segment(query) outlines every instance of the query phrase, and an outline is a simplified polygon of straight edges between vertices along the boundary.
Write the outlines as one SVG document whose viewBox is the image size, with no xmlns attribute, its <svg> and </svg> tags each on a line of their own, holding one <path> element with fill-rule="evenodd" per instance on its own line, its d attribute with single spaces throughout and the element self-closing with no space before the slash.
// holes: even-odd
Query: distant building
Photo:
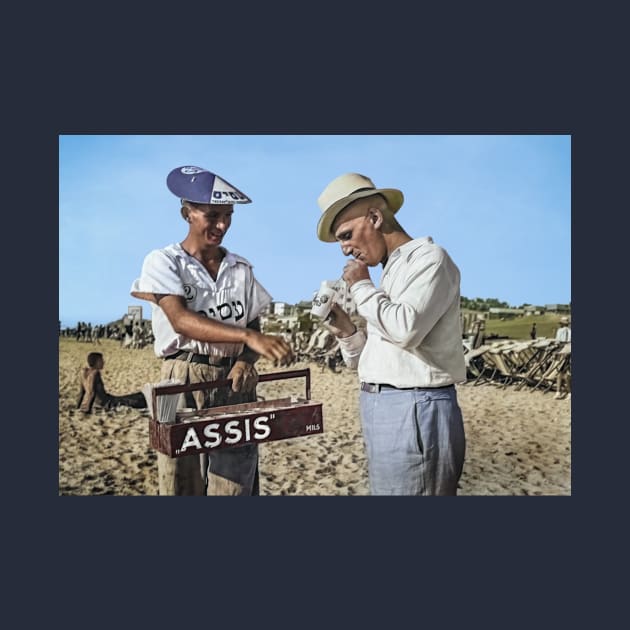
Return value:
<svg viewBox="0 0 630 630">
<path fill-rule="evenodd" d="M 549 304 L 545 305 L 546 312 L 561 313 L 570 313 L 571 309 L 569 304 Z"/>
<path fill-rule="evenodd" d="M 524 309 L 514 308 L 508 308 L 490 307 L 489 312 L 488 319 L 504 318 L 508 318 L 520 316 L 524 315 Z"/>
<path fill-rule="evenodd" d="M 544 314 L 545 310 L 543 306 L 538 306 L 528 305 L 523 308 L 525 316 L 540 315 Z"/>
<path fill-rule="evenodd" d="M 142 316 L 142 305 L 128 305 L 128 314 L 132 320 L 137 321 L 142 321 L 143 317 Z"/>
<path fill-rule="evenodd" d="M 470 334 L 473 330 L 473 325 L 476 321 L 488 319 L 486 313 L 469 309 L 461 309 L 460 314 L 460 321 L 462 334 L 466 335 Z"/>
<path fill-rule="evenodd" d="M 289 315 L 287 316 L 280 316 L 276 319 L 280 325 L 281 330 L 283 331 L 287 329 L 296 330 L 299 328 L 299 320 L 297 315 Z"/>
</svg>

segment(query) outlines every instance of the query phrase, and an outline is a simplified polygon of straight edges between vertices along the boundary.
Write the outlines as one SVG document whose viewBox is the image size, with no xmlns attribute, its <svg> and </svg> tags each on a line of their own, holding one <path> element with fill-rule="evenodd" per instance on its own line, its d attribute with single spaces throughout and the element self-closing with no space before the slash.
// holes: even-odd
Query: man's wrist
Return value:
<svg viewBox="0 0 630 630">
<path fill-rule="evenodd" d="M 238 361 L 243 361 L 252 364 L 256 362 L 260 355 L 249 347 L 250 341 L 251 343 L 253 336 L 258 333 L 255 329 L 249 328 L 244 328 L 242 342 L 244 346 L 243 350 L 239 356 L 235 359 Z"/>
<path fill-rule="evenodd" d="M 249 345 L 253 337 L 256 333 L 256 331 L 250 328 L 246 328 L 248 327 L 242 329 L 243 333 L 242 334 L 242 343 L 246 345 Z"/>
</svg>

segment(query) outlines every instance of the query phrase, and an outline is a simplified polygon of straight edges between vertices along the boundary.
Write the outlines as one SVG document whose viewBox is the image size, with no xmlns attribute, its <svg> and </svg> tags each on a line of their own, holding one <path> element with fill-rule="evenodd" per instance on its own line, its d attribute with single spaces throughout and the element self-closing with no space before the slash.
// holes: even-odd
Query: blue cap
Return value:
<svg viewBox="0 0 630 630">
<path fill-rule="evenodd" d="M 195 166 L 182 166 L 172 170 L 167 177 L 167 186 L 172 193 L 182 200 L 203 204 L 221 204 L 251 203 L 251 199 L 219 176 L 205 169 Z"/>
</svg>

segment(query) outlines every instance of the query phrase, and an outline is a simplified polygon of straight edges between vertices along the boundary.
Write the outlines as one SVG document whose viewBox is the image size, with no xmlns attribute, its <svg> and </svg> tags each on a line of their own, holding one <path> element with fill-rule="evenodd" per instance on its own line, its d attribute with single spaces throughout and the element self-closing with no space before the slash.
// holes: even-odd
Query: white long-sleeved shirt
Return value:
<svg viewBox="0 0 630 630">
<path fill-rule="evenodd" d="M 339 340 L 344 360 L 349 367 L 358 367 L 359 380 L 371 383 L 389 384 L 398 387 L 437 387 L 465 381 L 466 375 L 460 320 L 460 272 L 446 251 L 434 243 L 430 236 L 407 242 L 392 253 L 383 270 L 379 289 L 369 279 L 358 281 L 350 289 L 359 313 L 367 321 L 367 336 L 360 330 L 353 335 Z"/>
<path fill-rule="evenodd" d="M 564 326 L 566 327 L 561 327 L 557 330 L 555 338 L 556 341 L 562 342 L 566 343 L 571 341 L 571 328 Z"/>
</svg>

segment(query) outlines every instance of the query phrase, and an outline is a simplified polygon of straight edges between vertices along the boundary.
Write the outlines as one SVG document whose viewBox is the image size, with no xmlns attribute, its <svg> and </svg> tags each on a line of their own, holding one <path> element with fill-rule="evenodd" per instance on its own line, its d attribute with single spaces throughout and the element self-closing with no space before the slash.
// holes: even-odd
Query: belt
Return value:
<svg viewBox="0 0 630 630">
<path fill-rule="evenodd" d="M 194 353 L 182 350 L 180 350 L 174 354 L 164 357 L 164 360 L 169 360 L 176 359 L 189 362 L 200 363 L 216 367 L 230 367 L 234 361 L 234 357 L 213 357 L 209 355 L 199 354 Z"/>
<path fill-rule="evenodd" d="M 361 390 L 369 393 L 379 393 L 383 390 L 414 391 L 421 391 L 430 390 L 428 391 L 453 387 L 453 384 L 449 385 L 432 387 L 412 387 L 400 388 L 387 384 L 381 384 L 361 382 L 360 387 Z"/>
</svg>

